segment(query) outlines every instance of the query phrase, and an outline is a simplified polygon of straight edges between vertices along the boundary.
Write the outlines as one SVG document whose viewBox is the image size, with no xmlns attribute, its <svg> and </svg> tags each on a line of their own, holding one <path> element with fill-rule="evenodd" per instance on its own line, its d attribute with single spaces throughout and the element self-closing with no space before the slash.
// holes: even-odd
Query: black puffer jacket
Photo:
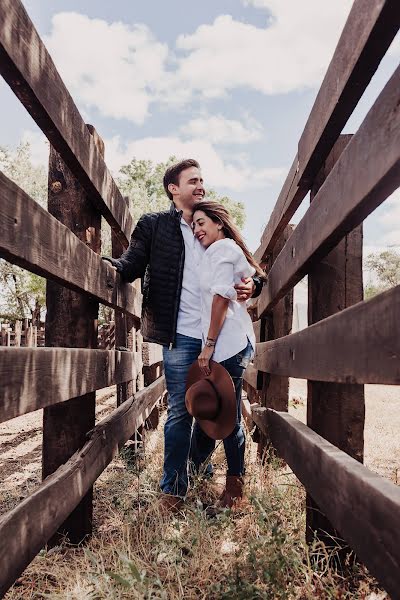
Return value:
<svg viewBox="0 0 400 600">
<path fill-rule="evenodd" d="M 182 213 L 171 204 L 170 210 L 158 213 L 149 213 L 142 216 L 138 222 L 132 234 L 129 247 L 119 259 L 104 257 L 112 263 L 125 281 L 131 282 L 138 278 L 143 278 L 143 301 L 141 330 L 145 341 L 155 342 L 164 346 L 174 344 L 182 284 L 185 255 L 184 242 L 180 225 Z M 253 297 L 258 296 L 263 285 L 259 278 L 253 277 L 256 287 Z"/>
<path fill-rule="evenodd" d="M 131 282 L 138 278 L 143 278 L 142 334 L 145 340 L 164 345 L 174 344 L 182 283 L 185 254 L 183 237 L 181 232 L 180 223 L 182 213 L 177 211 L 172 203 L 170 211 L 144 214 L 139 220 L 132 234 L 129 247 L 119 259 L 108 259 L 117 269 L 125 281 Z"/>
</svg>

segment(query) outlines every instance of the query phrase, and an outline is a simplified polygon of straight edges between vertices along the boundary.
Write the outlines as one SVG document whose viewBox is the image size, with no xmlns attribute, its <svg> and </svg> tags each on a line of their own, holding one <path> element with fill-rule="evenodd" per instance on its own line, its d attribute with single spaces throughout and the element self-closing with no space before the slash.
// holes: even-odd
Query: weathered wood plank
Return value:
<svg viewBox="0 0 400 600">
<path fill-rule="evenodd" d="M 46 305 L 45 346 L 50 347 L 60 347 L 97 349 L 99 303 L 88 295 L 67 288 L 52 280 L 46 280 Z M 43 413 L 42 480 L 53 473 L 71 457 L 85 443 L 87 431 L 91 430 L 95 425 L 96 393 L 94 391 L 72 398 L 66 402 L 44 407 Z M 101 215 L 89 201 L 84 190 L 56 150 L 50 145 L 48 180 L 48 212 L 70 230 L 80 241 L 97 254 L 101 254 Z M 92 487 L 49 542 L 51 546 L 57 545 L 66 535 L 72 544 L 79 544 L 92 533 L 93 511 L 93 492 Z M 94 128 L 90 126 L 91 134 L 100 152 L 104 154 L 104 145 Z"/>
<path fill-rule="evenodd" d="M 265 322 L 264 324 L 262 320 L 258 320 L 254 322 L 253 323 L 253 328 L 256 340 L 257 343 L 266 341 L 265 340 L 265 334 L 264 336 L 265 328 Z"/>
<path fill-rule="evenodd" d="M 311 186 L 313 180 L 358 102 L 400 26 L 400 14 L 398 0 L 356 0 L 352 8 L 299 142 L 298 153 L 294 161 L 262 237 L 260 246 L 256 253 L 257 260 L 261 262 L 271 251 L 276 241 L 304 198 Z"/>
<path fill-rule="evenodd" d="M 253 364 L 250 363 L 246 369 L 243 376 L 245 382 L 253 388 L 253 389 L 258 390 L 262 389 L 262 374 L 255 368 Z"/>
<path fill-rule="evenodd" d="M 258 427 L 263 435 L 264 436 L 269 439 L 268 431 L 267 418 L 267 413 L 268 409 L 259 405 L 255 403 L 250 405 L 251 411 L 251 417 L 256 426 Z"/>
<path fill-rule="evenodd" d="M 0 72 L 56 150 L 60 153 L 68 166 L 88 193 L 90 199 L 104 216 L 123 243 L 127 246 L 133 227 L 133 221 L 126 204 L 92 139 L 86 125 L 63 82 L 52 60 L 20 0 L 3 0 L 0 4 Z"/>
<path fill-rule="evenodd" d="M 259 297 L 258 308 L 258 317 L 262 316 L 272 307 L 307 273 L 310 266 L 322 258 L 349 232 L 357 226 L 400 185 L 400 113 L 398 106 L 400 95 L 400 67 L 398 67 L 369 112 L 357 133 L 352 138 L 304 216 L 270 270 L 267 281 Z"/>
<path fill-rule="evenodd" d="M 141 296 L 132 285 L 122 283 L 120 277 L 110 265 L 104 261 L 82 242 L 66 227 L 41 207 L 20 188 L 0 172 L 0 256 L 39 275 L 46 277 L 74 290 L 89 293 L 102 303 L 125 311 L 140 319 L 141 309 Z"/>
<path fill-rule="evenodd" d="M 143 366 L 148 367 L 152 366 L 154 364 L 159 363 L 163 361 L 163 353 L 162 346 L 157 344 L 148 342 L 144 342 L 142 346 Z"/>
<path fill-rule="evenodd" d="M 399 541 L 400 521 L 400 487 L 382 478 L 330 443 L 289 414 L 267 409 L 268 432 L 274 446 L 326 515 L 335 528 L 355 551 L 358 557 L 368 568 L 392 598 L 398 598 L 400 586 L 400 545 Z"/>
<path fill-rule="evenodd" d="M 123 404 L 87 434 L 88 442 L 53 474 L 46 479 L 35 492 L 21 503 L 13 510 L 2 517 L 0 521 L 0 535 L 2 542 L 0 546 L 0 562 L 2 566 L 0 574 L 0 595 L 2 596 L 77 505 L 81 499 L 117 453 L 119 445 L 125 442 L 146 419 L 165 390 L 165 378 L 164 376 Z"/>
<path fill-rule="evenodd" d="M 252 430 L 254 426 L 254 422 L 252 418 L 251 405 L 250 401 L 246 398 L 242 398 L 242 416 L 246 424 L 248 430 L 250 431 Z"/>
<path fill-rule="evenodd" d="M 313 266 L 308 275 L 308 325 L 313 324 L 363 300 L 362 251 L 363 225 L 361 224 L 343 238 L 335 248 L 319 263 Z M 337 383 L 309 380 L 307 384 L 307 425 L 325 439 L 357 460 L 363 463 L 364 449 L 364 433 L 365 413 L 364 386 L 360 384 Z M 328 548 L 335 544 L 334 540 L 340 538 L 312 497 L 308 494 L 306 501 L 306 538 L 311 545 L 317 536 Z M 318 174 L 311 189 L 310 200 L 312 202 L 343 151 L 351 139 L 352 135 L 340 135 L 327 159 Z M 340 562 L 345 570 L 350 549 L 343 544 L 339 551 Z"/>
<path fill-rule="evenodd" d="M 136 353 L 72 348 L 5 348 L 0 348 L 0 377 L 2 392 L 0 403 L 0 422 L 58 403 L 112 385 L 136 378 L 138 357 Z"/>
<path fill-rule="evenodd" d="M 297 378 L 340 383 L 367 383 L 400 384 L 400 285 L 367 301 L 361 302 L 296 333 L 274 340 L 257 344 L 254 365 L 260 371 Z"/>
</svg>

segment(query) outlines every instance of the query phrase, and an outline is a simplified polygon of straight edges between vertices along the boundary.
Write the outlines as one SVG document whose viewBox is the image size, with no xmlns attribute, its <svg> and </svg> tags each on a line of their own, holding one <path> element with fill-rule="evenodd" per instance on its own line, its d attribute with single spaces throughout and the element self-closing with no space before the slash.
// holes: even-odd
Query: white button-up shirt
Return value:
<svg viewBox="0 0 400 600">
<path fill-rule="evenodd" d="M 249 340 L 255 350 L 255 337 L 252 322 L 247 310 L 247 303 L 237 301 L 237 294 L 234 286 L 241 281 L 242 277 L 251 277 L 256 273 L 255 268 L 249 264 L 241 248 L 231 239 L 225 238 L 216 241 L 207 248 L 203 255 L 200 267 L 201 315 L 201 325 L 203 345 L 207 337 L 210 325 L 213 297 L 217 294 L 230 300 L 225 320 L 217 339 L 215 349 L 212 358 L 215 362 L 220 362 L 235 355 L 246 347 Z"/>
<path fill-rule="evenodd" d="M 182 217 L 180 225 L 185 247 L 185 257 L 180 301 L 177 324 L 177 333 L 191 337 L 201 339 L 201 306 L 199 276 L 199 269 L 200 263 L 204 254 L 204 250 L 200 243 L 194 235 L 192 229 Z"/>
</svg>

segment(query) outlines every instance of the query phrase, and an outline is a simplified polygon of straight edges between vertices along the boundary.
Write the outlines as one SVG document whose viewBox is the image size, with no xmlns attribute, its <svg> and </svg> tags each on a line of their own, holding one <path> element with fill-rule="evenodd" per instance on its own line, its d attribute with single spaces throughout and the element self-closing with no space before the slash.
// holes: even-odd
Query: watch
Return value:
<svg viewBox="0 0 400 600">
<path fill-rule="evenodd" d="M 205 346 L 208 347 L 215 347 L 216 343 L 215 341 L 208 338 L 207 339 L 205 343 Z"/>
</svg>

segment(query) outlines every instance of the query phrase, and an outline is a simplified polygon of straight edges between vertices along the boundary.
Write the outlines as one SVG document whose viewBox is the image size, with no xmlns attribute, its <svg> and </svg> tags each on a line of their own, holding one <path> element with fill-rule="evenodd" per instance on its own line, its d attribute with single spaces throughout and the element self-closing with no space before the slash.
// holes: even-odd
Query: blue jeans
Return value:
<svg viewBox="0 0 400 600">
<path fill-rule="evenodd" d="M 198 357 L 201 352 L 202 343 L 200 339 L 190 337 L 177 333 L 175 347 L 171 349 L 163 346 L 163 354 L 164 366 L 168 396 L 168 405 L 167 418 L 164 428 L 164 468 L 160 485 L 162 492 L 184 497 L 187 491 L 188 483 L 188 460 L 191 442 L 193 417 L 188 413 L 185 404 L 186 381 L 189 368 Z"/>
<path fill-rule="evenodd" d="M 192 418 L 186 410 L 185 401 L 185 393 L 187 374 L 191 365 L 198 357 L 201 351 L 201 340 L 177 334 L 175 347 L 170 350 L 164 346 L 163 353 L 165 374 L 168 393 L 168 406 L 167 419 L 164 429 L 164 468 L 160 486 L 163 492 L 182 497 L 186 495 L 188 484 L 188 462 L 189 454 L 195 470 L 199 470 L 208 460 L 215 446 L 215 442 L 204 433 L 196 423 L 192 433 Z M 228 465 L 228 474 L 242 474 L 244 470 L 244 434 L 241 424 L 241 401 L 242 379 L 243 373 L 250 360 L 252 349 L 250 343 L 243 351 L 221 363 L 231 375 L 236 389 L 237 405 L 238 409 L 236 426 L 232 433 L 224 442 Z M 207 465 L 207 471 L 211 472 L 211 466 Z"/>
<path fill-rule="evenodd" d="M 235 355 L 225 360 L 220 363 L 231 375 L 235 387 L 237 406 L 237 415 L 235 428 L 229 436 L 223 440 L 227 464 L 227 475 L 233 475 L 240 476 L 244 474 L 245 470 L 244 464 L 245 444 L 245 437 L 243 428 L 241 424 L 241 402 L 243 378 L 243 374 L 249 363 L 253 352 L 250 342 L 248 342 L 247 346 L 241 351 Z M 206 435 L 196 422 L 193 430 L 191 456 L 194 468 L 197 471 L 205 467 L 208 462 L 215 447 L 215 441 Z"/>
</svg>

